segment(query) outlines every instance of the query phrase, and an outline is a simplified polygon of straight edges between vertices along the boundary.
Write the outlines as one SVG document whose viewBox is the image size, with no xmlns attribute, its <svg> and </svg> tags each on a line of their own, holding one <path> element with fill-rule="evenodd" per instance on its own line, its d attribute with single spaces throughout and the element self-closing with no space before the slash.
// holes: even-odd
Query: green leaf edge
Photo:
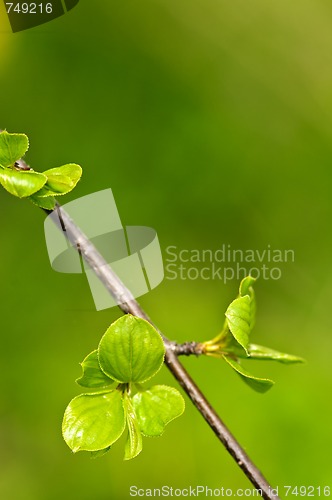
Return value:
<svg viewBox="0 0 332 500">
<path fill-rule="evenodd" d="M 101 370 L 100 365 L 99 366 L 101 374 L 107 379 L 109 380 L 109 384 L 94 386 L 90 386 L 82 384 L 82 379 L 84 382 L 84 379 L 89 378 L 86 374 L 84 368 L 84 363 L 88 361 L 88 359 L 92 354 L 96 353 L 97 355 L 97 360 L 98 358 L 98 351 L 99 350 L 95 349 L 86 356 L 80 364 L 80 365 L 82 369 L 82 375 L 75 380 L 75 381 L 80 387 L 91 388 L 95 388 L 95 389 L 99 387 L 100 389 L 108 387 L 116 382 L 112 379 Z"/>
<path fill-rule="evenodd" d="M 290 354 L 281 352 L 276 350 L 255 344 L 249 344 L 248 349 L 249 355 L 248 360 L 265 361 L 273 361 L 278 362 L 284 364 L 289 364 L 306 363 L 306 360 L 304 358 Z M 266 350 L 266 353 L 261 352 L 261 354 L 255 353 L 255 348 Z"/>
<path fill-rule="evenodd" d="M 239 295 L 242 297 L 246 295 L 249 295 L 249 297 L 252 295 L 250 295 L 253 290 L 252 285 L 257 281 L 255 277 L 254 279 L 253 277 L 249 275 L 243 279 L 242 280 L 239 287 Z M 251 291 L 250 289 L 251 287 Z"/>
<path fill-rule="evenodd" d="M 112 446 L 111 444 L 110 446 L 104 449 L 96 451 L 91 451 L 90 453 L 90 457 L 91 459 L 95 459 L 99 458 L 103 456 L 111 450 Z M 86 451 L 85 449 L 84 451 Z"/>
<path fill-rule="evenodd" d="M 272 388 L 275 382 L 269 379 L 256 377 L 250 373 L 245 369 L 239 363 L 228 356 L 223 355 L 223 359 L 240 375 L 244 382 L 245 382 L 253 389 L 257 392 L 261 393 L 265 393 L 271 388 Z M 258 383 L 258 386 L 249 385 L 251 383 L 247 381 L 251 380 Z"/>
<path fill-rule="evenodd" d="M 39 192 L 36 193 L 27 197 L 34 205 L 40 208 L 47 210 L 54 210 L 56 204 L 56 200 L 53 196 L 45 197 L 39 197 L 35 195 Z"/>
</svg>

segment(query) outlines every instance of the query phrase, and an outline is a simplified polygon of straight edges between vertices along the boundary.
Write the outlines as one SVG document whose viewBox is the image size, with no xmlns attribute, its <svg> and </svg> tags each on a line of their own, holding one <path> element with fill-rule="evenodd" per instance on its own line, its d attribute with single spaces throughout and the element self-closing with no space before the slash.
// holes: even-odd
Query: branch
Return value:
<svg viewBox="0 0 332 500">
<path fill-rule="evenodd" d="M 269 500 L 278 500 L 279 497 L 271 493 L 272 488 L 259 470 L 254 464 L 211 406 L 204 395 L 180 362 L 177 356 L 181 354 L 201 354 L 198 343 L 188 343 L 180 345 L 171 341 L 160 332 L 140 306 L 131 293 L 121 281 L 88 238 L 76 225 L 62 207 L 58 203 L 53 211 L 44 210 L 47 214 L 56 213 L 58 217 L 52 219 L 64 233 L 69 242 L 75 247 L 115 300 L 122 312 L 131 314 L 149 321 L 161 335 L 164 341 L 166 349 L 165 364 L 180 384 L 191 400 L 213 431 L 263 498 Z"/>
<path fill-rule="evenodd" d="M 176 343 L 173 348 L 174 351 L 177 356 L 190 356 L 192 355 L 199 356 L 205 353 L 202 345 L 201 343 L 192 341 L 193 342 L 187 342 L 180 344 Z"/>
</svg>

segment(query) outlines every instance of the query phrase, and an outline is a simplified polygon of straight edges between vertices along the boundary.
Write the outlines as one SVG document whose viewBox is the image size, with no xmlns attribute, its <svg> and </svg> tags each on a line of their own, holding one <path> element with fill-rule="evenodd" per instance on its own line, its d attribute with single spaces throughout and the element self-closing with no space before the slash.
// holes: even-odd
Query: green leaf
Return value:
<svg viewBox="0 0 332 500">
<path fill-rule="evenodd" d="M 54 210 L 56 203 L 56 201 L 54 197 L 42 198 L 40 197 L 36 194 L 29 196 L 29 200 L 36 205 L 41 208 L 48 210 Z"/>
<path fill-rule="evenodd" d="M 258 392 L 263 393 L 270 389 L 274 385 L 273 381 L 268 379 L 255 377 L 242 367 L 239 363 L 228 356 L 223 356 L 224 360 L 239 374 L 243 381 L 247 383 L 251 388 Z"/>
<path fill-rule="evenodd" d="M 43 189 L 37 195 L 41 197 L 57 196 L 66 194 L 73 190 L 77 184 L 81 177 L 82 173 L 82 169 L 79 165 L 75 164 L 69 164 L 48 170 L 42 173 L 47 177 L 47 182 Z"/>
<path fill-rule="evenodd" d="M 251 289 L 250 300 L 250 333 L 253 329 L 255 324 L 256 316 L 256 304 L 255 293 L 253 289 Z"/>
<path fill-rule="evenodd" d="M 230 332 L 229 331 L 229 335 L 225 340 L 224 344 L 219 352 L 219 353 L 223 354 L 228 353 L 236 357 L 238 357 L 248 359 L 249 354 L 248 350 L 246 350 L 238 343 Z M 249 345 L 248 348 L 249 350 Z"/>
<path fill-rule="evenodd" d="M 98 359 L 98 352 L 99 351 L 95 350 L 86 357 L 81 364 L 83 372 L 82 376 L 75 381 L 81 386 L 89 388 L 99 388 L 106 387 L 114 383 L 114 380 L 111 379 L 101 370 Z"/>
<path fill-rule="evenodd" d="M 136 415 L 129 396 L 126 393 L 124 396 L 124 406 L 126 415 L 126 419 L 128 428 L 128 433 L 126 442 L 125 447 L 125 455 L 124 459 L 129 460 L 135 458 L 142 450 L 142 435 L 138 423 Z"/>
<path fill-rule="evenodd" d="M 239 289 L 239 297 L 232 302 L 225 313 L 228 327 L 235 340 L 245 351 L 248 356 L 248 352 L 249 336 L 253 328 L 255 322 L 256 308 L 256 304 L 254 291 L 252 287 L 253 283 L 256 281 L 253 277 L 249 276 L 242 280 Z M 232 340 L 225 335 L 225 344 L 230 352 L 239 350 Z"/>
<path fill-rule="evenodd" d="M 24 134 L 11 134 L 6 131 L 0 132 L 0 165 L 4 167 L 8 167 L 13 166 L 16 161 L 22 158 L 28 149 L 29 145 L 28 137 Z"/>
<path fill-rule="evenodd" d="M 252 285 L 255 283 L 256 279 L 250 276 L 248 276 L 242 280 L 240 284 L 239 291 L 240 296 L 242 297 L 246 295 L 247 295 L 251 296 L 252 290 L 253 292 Z"/>
<path fill-rule="evenodd" d="M 148 390 L 138 392 L 132 399 L 135 411 L 142 434 L 149 437 L 160 436 L 164 431 L 166 425 L 174 419 L 178 417 L 183 413 L 185 406 L 184 400 L 180 393 L 174 388 L 162 385 L 156 385 Z"/>
<path fill-rule="evenodd" d="M 247 348 L 249 341 L 249 335 L 251 331 L 251 301 L 249 296 L 245 295 L 234 300 L 229 306 L 225 313 L 229 329 L 236 340 L 244 349 L 247 353 Z"/>
<path fill-rule="evenodd" d="M 206 354 L 211 354 L 218 355 L 218 352 L 228 350 L 226 351 L 236 354 L 239 350 L 242 356 L 244 352 L 248 357 L 247 348 L 249 341 L 249 336 L 254 326 L 256 311 L 256 304 L 254 291 L 252 287 L 256 279 L 250 276 L 248 276 L 241 281 L 239 289 L 239 296 L 230 305 L 225 313 L 226 319 L 222 331 L 215 337 L 211 340 L 203 343 Z M 219 344 L 220 349 L 217 348 Z"/>
<path fill-rule="evenodd" d="M 306 361 L 303 358 L 288 354 L 276 351 L 266 347 L 254 344 L 249 344 L 248 349 L 249 354 L 250 358 L 247 359 L 266 360 L 271 360 L 286 364 L 303 363 Z"/>
<path fill-rule="evenodd" d="M 99 345 L 98 352 L 99 361 L 101 368 L 107 376 L 121 383 L 137 382 L 143 382 L 149 379 L 157 373 L 163 364 L 165 349 L 162 339 L 158 332 L 146 321 L 140 318 L 127 314 L 116 321 L 110 326 L 102 338 Z"/>
<path fill-rule="evenodd" d="M 32 171 L 19 171 L 6 168 L 4 169 L 0 169 L 0 182 L 5 189 L 11 194 L 20 198 L 26 197 L 30 196 L 40 190 L 47 181 L 46 175 Z"/>
<path fill-rule="evenodd" d="M 256 303 L 255 294 L 254 290 L 252 286 L 255 283 L 256 279 L 250 276 L 248 276 L 242 280 L 240 284 L 239 291 L 240 296 L 243 297 L 247 294 L 250 298 L 250 332 L 251 332 L 253 328 L 255 323 L 256 309 Z"/>
<path fill-rule="evenodd" d="M 110 451 L 111 447 L 111 446 L 108 447 L 102 450 L 94 451 L 90 453 L 92 459 L 99 458 L 103 456 Z"/>
<path fill-rule="evenodd" d="M 122 393 L 118 390 L 91 394 L 83 394 L 74 398 L 70 403 L 65 411 L 62 428 L 64 440 L 71 449 L 75 452 L 82 450 L 91 451 L 103 450 L 117 441 L 124 431 L 126 422 L 124 413 Z"/>
</svg>

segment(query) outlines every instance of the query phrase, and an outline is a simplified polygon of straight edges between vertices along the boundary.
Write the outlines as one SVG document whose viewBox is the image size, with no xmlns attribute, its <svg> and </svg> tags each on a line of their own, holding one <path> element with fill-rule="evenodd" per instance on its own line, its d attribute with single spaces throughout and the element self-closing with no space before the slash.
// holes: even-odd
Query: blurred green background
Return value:
<svg viewBox="0 0 332 500">
<path fill-rule="evenodd" d="M 11 132 L 25 132 L 31 140 L 27 161 L 38 171 L 70 162 L 81 163 L 85 175 L 70 200 L 111 186 L 124 225 L 147 225 L 156 229 L 163 249 L 172 244 L 180 248 L 217 249 L 223 244 L 242 249 L 295 249 L 295 262 L 282 265 L 282 279 L 257 282 L 258 315 L 254 341 L 307 358 L 306 366 L 286 366 L 270 363 L 246 363 L 253 373 L 274 377 L 276 385 L 266 396 L 252 392 L 221 360 L 192 358 L 182 360 L 251 457 L 274 485 L 331 485 L 331 326 L 331 296 L 332 34 L 332 5 L 329 1 L 199 0 L 148 0 L 120 2 L 82 0 L 74 10 L 49 24 L 13 35 L 1 9 L 0 32 L 1 126 Z M 108 325 L 120 315 L 116 309 L 96 312 L 84 276 L 56 274 L 49 265 L 43 233 L 44 214 L 31 204 L 13 198 L 2 189 L 0 195 L 1 221 L 0 274 L 1 278 L 0 421 L 0 497 L 5 500 L 128 499 L 130 484 L 145 487 L 204 485 L 211 487 L 244 488 L 252 487 L 188 400 L 185 414 L 169 426 L 161 439 L 145 439 L 142 455 L 128 463 L 123 462 L 123 438 L 105 458 L 92 461 L 86 453 L 72 454 L 61 438 L 62 414 L 70 399 L 80 392 L 74 381 L 80 374 L 79 362 L 95 347 Z M 225 309 L 237 292 L 238 282 L 167 280 L 139 301 L 167 336 L 178 341 L 211 339 L 221 327 Z M 157 380 L 177 386 L 165 367 Z"/>
</svg>

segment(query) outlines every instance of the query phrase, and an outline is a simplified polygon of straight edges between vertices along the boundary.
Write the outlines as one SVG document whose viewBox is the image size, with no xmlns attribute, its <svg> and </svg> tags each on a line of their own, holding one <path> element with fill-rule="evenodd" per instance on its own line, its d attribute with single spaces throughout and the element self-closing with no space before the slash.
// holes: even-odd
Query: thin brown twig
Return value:
<svg viewBox="0 0 332 500">
<path fill-rule="evenodd" d="M 198 356 L 204 354 L 204 349 L 202 344 L 198 342 L 190 341 L 192 342 L 176 343 L 173 349 L 176 355 L 179 356 L 189 356 L 193 355 Z"/>
<path fill-rule="evenodd" d="M 53 211 L 44 210 L 49 214 L 53 214 L 52 219 L 63 232 L 74 248 L 79 249 L 80 255 L 94 272 L 115 300 L 122 312 L 131 314 L 149 321 L 161 335 L 164 341 L 166 349 L 165 364 L 182 387 L 210 427 L 263 498 L 269 500 L 279 500 L 278 496 L 274 494 L 273 490 L 260 471 L 251 460 L 235 438 L 230 432 L 197 385 L 190 376 L 178 359 L 178 355 L 201 354 L 199 350 L 199 344 L 194 342 L 181 345 L 171 341 L 160 332 L 140 306 L 133 296 L 88 238 L 58 203 Z"/>
</svg>

